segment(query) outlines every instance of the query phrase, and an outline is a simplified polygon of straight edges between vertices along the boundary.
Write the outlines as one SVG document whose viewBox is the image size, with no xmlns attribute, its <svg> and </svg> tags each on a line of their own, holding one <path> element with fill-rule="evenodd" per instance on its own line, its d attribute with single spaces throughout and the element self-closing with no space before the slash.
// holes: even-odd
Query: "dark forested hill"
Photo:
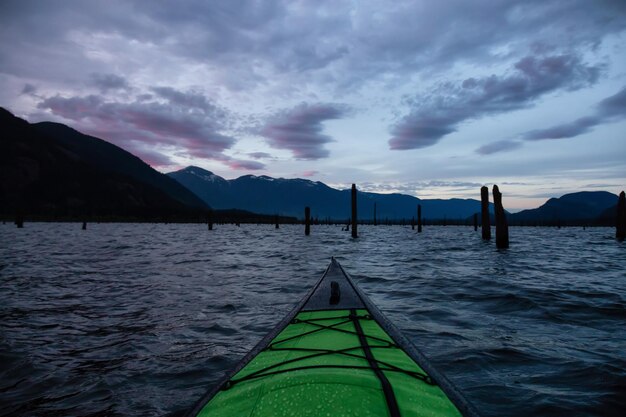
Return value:
<svg viewBox="0 0 626 417">
<path fill-rule="evenodd" d="M 543 205 L 535 209 L 521 211 L 510 216 L 510 223 L 515 224 L 577 224 L 584 223 L 593 224 L 598 223 L 602 224 L 606 223 L 609 224 L 615 219 L 606 215 L 607 210 L 616 205 L 618 199 L 617 195 L 604 191 L 584 191 L 564 195 L 559 198 L 551 198 Z"/>
<path fill-rule="evenodd" d="M 206 205 L 192 193 L 163 174 L 157 172 L 138 158 L 116 146 L 96 138 L 82 134 L 66 126 L 55 123 L 41 123 L 33 125 L 0 108 L 0 210 L 4 216 L 12 216 L 18 213 L 48 218 L 69 218 L 79 216 L 88 216 L 126 218 L 142 218 L 167 215 L 188 215 L 193 212 L 207 210 Z"/>
</svg>

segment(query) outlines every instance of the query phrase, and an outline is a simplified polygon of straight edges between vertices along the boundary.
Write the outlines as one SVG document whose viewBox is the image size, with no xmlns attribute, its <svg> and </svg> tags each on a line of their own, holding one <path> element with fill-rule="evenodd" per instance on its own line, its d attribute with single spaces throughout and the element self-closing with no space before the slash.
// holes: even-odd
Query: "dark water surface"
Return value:
<svg viewBox="0 0 626 417">
<path fill-rule="evenodd" d="M 485 416 L 619 416 L 626 408 L 626 245 L 615 242 L 613 229 L 599 228 L 511 228 L 511 250 L 499 252 L 469 227 L 427 227 L 420 236 L 407 227 L 360 227 L 361 237 L 354 241 L 339 227 L 315 226 L 307 239 L 301 226 L 217 226 L 211 233 L 202 225 L 90 224 L 85 232 L 76 224 L 30 223 L 22 229 L 0 224 L 0 415 L 67 416 L 141 415 L 146 416 L 180 415 L 272 328 L 321 276 L 331 256 L 335 256 L 382 311 L 448 376 Z"/>
</svg>

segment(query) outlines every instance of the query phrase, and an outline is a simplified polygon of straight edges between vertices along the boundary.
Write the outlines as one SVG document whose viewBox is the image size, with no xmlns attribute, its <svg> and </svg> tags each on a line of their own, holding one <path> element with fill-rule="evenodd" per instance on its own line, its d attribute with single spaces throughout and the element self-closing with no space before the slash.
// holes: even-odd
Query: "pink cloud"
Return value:
<svg viewBox="0 0 626 417">
<path fill-rule="evenodd" d="M 102 97 L 94 95 L 82 97 L 63 97 L 59 95 L 42 99 L 37 108 L 52 112 L 53 114 L 78 123 L 77 128 L 92 135 L 106 139 L 124 148 L 138 153 L 143 159 L 152 161 L 156 164 L 171 163 L 166 157 L 155 152 L 154 147 L 169 147 L 180 150 L 190 157 L 220 160 L 224 159 L 223 151 L 230 148 L 235 142 L 234 138 L 221 133 L 225 112 L 205 99 L 201 101 L 196 92 L 185 102 L 185 94 L 167 88 L 174 101 L 166 103 L 141 100 L 128 103 L 105 101 Z M 204 103 L 202 110 L 198 103 Z"/>
</svg>

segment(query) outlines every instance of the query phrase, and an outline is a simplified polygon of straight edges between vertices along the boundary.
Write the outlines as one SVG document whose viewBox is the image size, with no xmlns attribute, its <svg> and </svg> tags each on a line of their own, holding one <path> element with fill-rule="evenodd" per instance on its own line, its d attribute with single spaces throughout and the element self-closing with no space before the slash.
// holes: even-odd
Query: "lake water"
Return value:
<svg viewBox="0 0 626 417">
<path fill-rule="evenodd" d="M 338 226 L 318 226 L 305 238 L 302 226 L 218 226 L 209 233 L 205 225 L 91 224 L 83 232 L 78 224 L 27 223 L 24 229 L 0 224 L 0 416 L 53 416 L 180 415 L 269 331 L 319 278 L 334 255 L 371 299 L 406 334 L 485 416 L 619 416 L 626 407 L 626 244 L 615 242 L 613 228 L 511 228 L 511 249 L 497 252 L 494 243 L 485 243 L 471 227 L 426 227 L 421 235 L 404 226 L 360 226 L 360 239 L 353 240 Z"/>
</svg>

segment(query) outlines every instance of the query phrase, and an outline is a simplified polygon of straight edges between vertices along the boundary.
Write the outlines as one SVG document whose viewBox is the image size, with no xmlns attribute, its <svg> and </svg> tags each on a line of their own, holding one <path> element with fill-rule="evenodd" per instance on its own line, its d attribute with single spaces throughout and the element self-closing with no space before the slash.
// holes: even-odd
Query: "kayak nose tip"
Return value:
<svg viewBox="0 0 626 417">
<path fill-rule="evenodd" d="M 331 293 L 329 302 L 331 305 L 335 305 L 339 303 L 340 299 L 340 288 L 338 282 L 334 281 L 332 281 L 330 287 L 331 285 Z"/>
</svg>

